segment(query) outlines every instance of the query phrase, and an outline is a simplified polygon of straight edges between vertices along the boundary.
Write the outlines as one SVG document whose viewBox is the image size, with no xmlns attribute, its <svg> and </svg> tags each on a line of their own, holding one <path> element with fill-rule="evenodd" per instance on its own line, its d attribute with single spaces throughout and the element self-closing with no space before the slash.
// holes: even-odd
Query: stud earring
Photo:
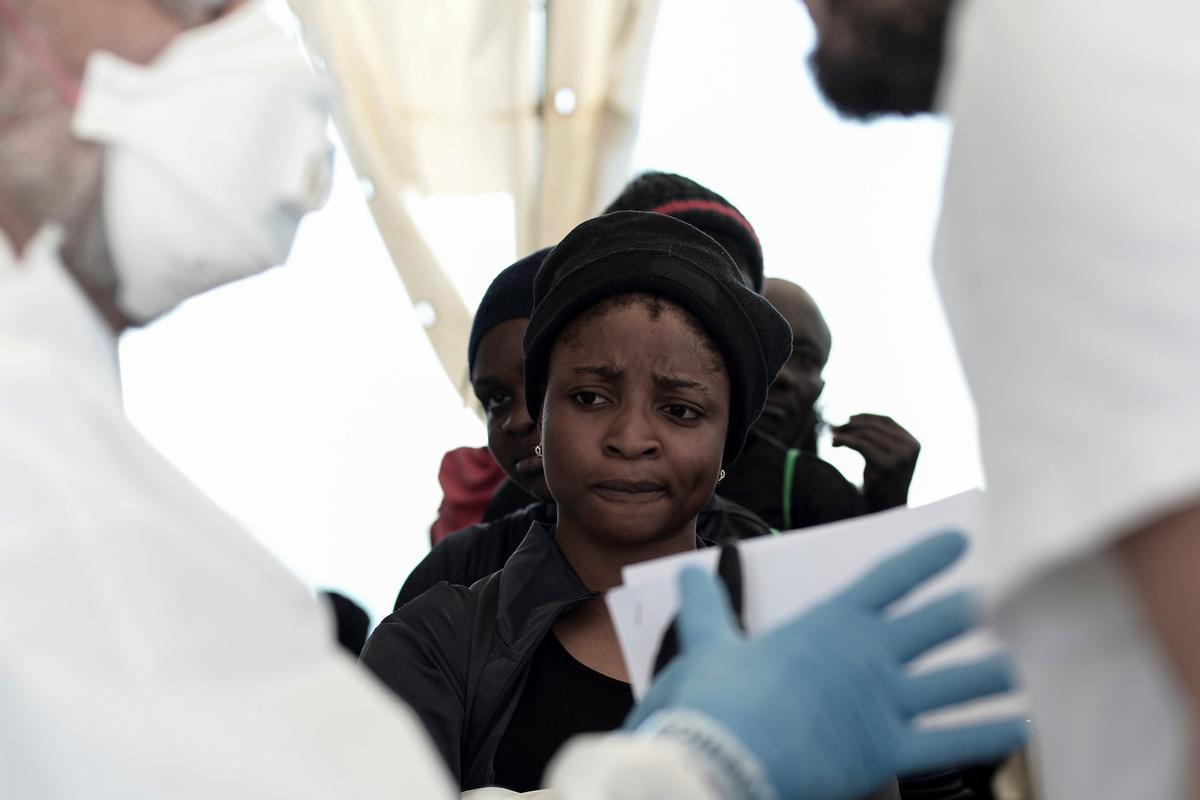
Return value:
<svg viewBox="0 0 1200 800">
<path fill-rule="evenodd" d="M 720 469 L 718 475 L 717 480 L 717 484 L 719 484 L 726 478 L 726 473 L 724 469 Z"/>
<path fill-rule="evenodd" d="M 543 459 L 543 454 L 542 449 L 540 443 L 534 447 L 534 453 L 539 459 Z"/>
</svg>

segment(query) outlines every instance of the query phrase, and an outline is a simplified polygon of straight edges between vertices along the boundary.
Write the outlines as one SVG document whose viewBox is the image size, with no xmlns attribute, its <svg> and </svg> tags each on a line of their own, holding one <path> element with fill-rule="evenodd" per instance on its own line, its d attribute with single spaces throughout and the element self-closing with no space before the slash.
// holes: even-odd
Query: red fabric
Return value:
<svg viewBox="0 0 1200 800">
<path fill-rule="evenodd" d="M 486 448 L 460 447 L 448 452 L 443 456 L 438 476 L 444 497 L 439 509 L 437 518 L 430 529 L 431 544 L 435 545 L 448 534 L 481 521 L 497 487 L 506 475 Z"/>
<path fill-rule="evenodd" d="M 726 205 L 715 201 L 699 199 L 679 200 L 669 202 L 650 209 L 651 213 L 658 213 L 669 216 L 689 211 L 700 211 L 718 214 L 733 220 L 746 231 L 755 243 L 759 243 L 757 235 L 750 223 L 736 210 Z"/>
</svg>

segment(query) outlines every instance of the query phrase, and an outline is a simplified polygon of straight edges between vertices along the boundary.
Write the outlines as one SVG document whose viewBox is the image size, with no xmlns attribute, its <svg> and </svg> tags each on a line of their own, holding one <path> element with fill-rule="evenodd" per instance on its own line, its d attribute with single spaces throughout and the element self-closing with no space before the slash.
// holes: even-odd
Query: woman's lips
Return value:
<svg viewBox="0 0 1200 800">
<path fill-rule="evenodd" d="M 542 471 L 542 463 L 540 458 L 535 454 L 530 454 L 517 461 L 514 465 L 515 470 L 520 474 L 531 477 L 538 474 Z"/>
<path fill-rule="evenodd" d="M 593 492 L 605 499 L 613 502 L 629 504 L 641 504 L 657 501 L 666 495 L 666 489 L 662 484 L 652 481 L 636 481 L 615 479 L 598 482 L 591 486 Z"/>
</svg>

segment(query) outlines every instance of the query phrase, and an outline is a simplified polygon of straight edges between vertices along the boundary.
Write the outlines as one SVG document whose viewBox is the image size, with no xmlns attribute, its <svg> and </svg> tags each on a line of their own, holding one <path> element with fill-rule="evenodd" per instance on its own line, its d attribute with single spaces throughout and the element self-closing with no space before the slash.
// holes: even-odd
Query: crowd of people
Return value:
<svg viewBox="0 0 1200 800">
<path fill-rule="evenodd" d="M 546 792 L 564 800 L 952 799 L 991 798 L 996 769 L 1029 744 L 1045 798 L 1197 798 L 1200 653 L 1196 620 L 1200 469 L 1190 445 L 1200 318 L 1192 312 L 1196 158 L 1190 143 L 1200 59 L 1187 39 L 1200 13 L 1167 0 L 1145 0 L 1173 60 L 1080 0 L 807 2 L 819 34 L 813 72 L 830 102 L 849 116 L 926 113 L 940 97 L 956 124 L 935 268 L 977 401 L 989 486 L 993 618 L 1031 695 L 1035 736 L 1019 718 L 924 728 L 924 714 L 1013 689 L 1017 677 L 1004 655 L 913 674 L 912 662 L 981 623 L 978 599 L 959 592 L 896 614 L 894 605 L 950 567 L 967 546 L 961 534 L 939 533 L 885 559 L 837 594 L 763 636 L 746 636 L 721 578 L 687 569 L 679 582 L 681 604 L 648 691 L 637 703 L 604 598 L 630 563 L 719 546 L 723 573 L 734 543 L 905 506 L 921 446 L 898 422 L 867 412 L 830 427 L 833 445 L 858 451 L 866 464 L 860 487 L 819 456 L 820 398 L 834 337 L 813 298 L 800 286 L 771 276 L 755 228 L 727 198 L 679 174 L 639 174 L 610 205 L 553 244 L 499 270 L 476 312 L 467 350 L 471 385 L 486 417 L 488 446 L 449 452 L 439 474 L 447 492 L 426 559 L 398 583 L 396 607 L 373 631 L 350 599 L 329 592 L 322 603 L 135 432 L 122 411 L 116 338 L 207 289 L 280 263 L 304 214 L 320 206 L 328 174 L 328 90 L 262 8 L 244 0 L 0 0 L 0 646 L 0 795 L 16 797 L 451 797 L 466 791 Z M 1157 215 L 1122 201 L 1126 185 L 1176 201 Z M 1156 129 L 1108 113 L 1116 96 L 1155 116 Z M 1148 435 L 1164 449 L 1161 460 L 1139 458 Z"/>
<path fill-rule="evenodd" d="M 830 355 L 831 335 L 813 299 L 798 285 L 764 276 L 762 251 L 753 227 L 727 199 L 683 176 L 652 171 L 634 178 L 604 215 L 582 224 L 559 244 L 520 259 L 497 274 L 478 307 L 467 353 L 473 391 L 486 415 L 489 450 L 505 475 L 469 527 L 442 537 L 404 583 L 392 614 L 379 625 L 361 656 L 364 664 L 419 713 L 464 790 L 495 785 L 522 792 L 537 789 L 555 752 L 576 734 L 616 730 L 633 707 L 633 694 L 602 594 L 620 583 L 622 567 L 656 557 L 840 520 L 905 504 L 919 449 L 916 439 L 887 417 L 862 413 L 835 429 L 834 443 L 859 449 L 866 463 L 862 491 L 815 454 L 823 369 Z M 910 777 L 898 784 L 901 798 L 991 798 L 990 771 L 974 769 L 975 791 L 957 771 Z M 443 462 L 442 481 L 456 487 L 478 486 L 476 461 L 452 460 L 453 450 Z M 505 494 L 525 505 L 502 515 Z M 547 404 L 558 394 L 569 402 L 560 411 Z M 456 463 L 467 467 L 461 478 L 447 468 Z M 594 421 L 591 437 L 578 421 Z"/>
</svg>

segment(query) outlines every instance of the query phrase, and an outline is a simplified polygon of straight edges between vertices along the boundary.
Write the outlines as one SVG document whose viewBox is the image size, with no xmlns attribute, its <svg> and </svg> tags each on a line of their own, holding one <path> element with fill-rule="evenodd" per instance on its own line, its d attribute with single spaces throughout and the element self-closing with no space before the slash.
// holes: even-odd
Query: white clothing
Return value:
<svg viewBox="0 0 1200 800">
<path fill-rule="evenodd" d="M 17 258 L 0 235 L 0 653 L 0 797 L 39 798 L 450 798 L 457 794 L 416 717 L 337 649 L 322 610 L 299 582 L 185 479 L 132 428 L 122 412 L 114 339 L 58 260 L 58 233 L 47 228 Z M 641 743 L 643 758 L 667 752 L 661 776 L 667 785 L 686 786 L 701 766 L 680 767 L 676 744 Z"/>
<path fill-rule="evenodd" d="M 1200 151 L 1195 142 L 1200 113 L 1200 5 L 1182 0 L 1155 0 L 1124 6 L 1076 0 L 966 0 L 952 29 L 944 102 L 955 127 L 935 256 L 935 271 L 978 409 L 995 568 L 996 626 L 1010 641 L 1030 687 L 1048 798 L 1173 798 L 1185 792 L 1187 733 L 1176 686 L 1110 545 L 1127 531 L 1200 499 L 1200 312 Z"/>
<path fill-rule="evenodd" d="M 1155 642 L 1147 634 L 1136 598 L 1131 596 L 1116 557 L 1086 556 L 1031 583 L 1025 590 L 1004 600 L 996 619 L 996 629 L 1012 646 L 1033 704 L 1033 720 L 1038 769 L 1045 798 L 1114 798 L 1148 800 L 1183 798 L 1189 785 L 1187 718 L 1179 712 L 1184 703 Z"/>
<path fill-rule="evenodd" d="M 27 248 L 22 262 L 0 256 L 0 640 L 0 742 L 0 796 L 25 798 L 244 797 L 450 797 L 453 787 L 415 719 L 334 648 L 327 618 L 305 588 L 158 454 L 130 425 L 122 412 L 114 339 L 58 262 L 56 232 L 45 229 Z"/>
<path fill-rule="evenodd" d="M 576 800 L 606 800 L 613 798 L 632 800 L 700 799 L 710 796 L 711 791 L 700 770 L 695 769 L 693 755 L 681 745 L 671 742 L 655 742 L 656 747 L 648 748 L 646 739 L 627 736 L 605 736 L 592 734 L 578 737 L 563 748 L 560 755 L 548 767 L 549 780 L 561 796 Z"/>
<path fill-rule="evenodd" d="M 92 50 L 87 59 L 79 103 L 72 118 L 72 131 L 78 139 L 104 147 L 103 213 L 106 241 L 118 280 L 116 304 L 130 320 L 152 321 L 188 298 L 214 287 L 262 272 L 285 261 L 303 216 L 323 204 L 330 185 L 333 150 L 326 133 L 333 88 L 309 69 L 296 42 L 284 32 L 260 3 L 248 3 L 210 22 L 181 32 L 148 64 L 133 63 L 102 49 Z"/>
<path fill-rule="evenodd" d="M 548 767 L 548 779 L 555 789 L 520 793 L 493 787 L 471 790 L 463 793 L 461 800 L 504 800 L 515 797 L 550 799 L 557 797 L 573 800 L 658 800 L 684 798 L 700 800 L 711 796 L 711 790 L 692 760 L 693 756 L 681 744 L 663 741 L 648 747 L 646 738 L 625 735 L 586 734 L 578 737 L 567 744 Z"/>
</svg>

